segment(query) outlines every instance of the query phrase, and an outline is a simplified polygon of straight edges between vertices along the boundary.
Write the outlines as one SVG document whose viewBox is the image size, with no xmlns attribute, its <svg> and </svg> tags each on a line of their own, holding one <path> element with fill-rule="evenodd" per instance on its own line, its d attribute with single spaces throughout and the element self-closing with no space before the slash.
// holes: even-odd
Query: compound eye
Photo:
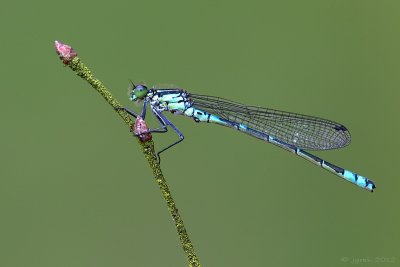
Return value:
<svg viewBox="0 0 400 267">
<path fill-rule="evenodd" d="M 137 99 L 144 99 L 146 96 L 148 92 L 148 90 L 146 86 L 144 85 L 137 85 L 135 89 L 134 88 L 134 93 Z"/>
<path fill-rule="evenodd" d="M 147 87 L 144 85 L 139 84 L 139 85 L 136 86 L 135 90 L 142 91 L 147 91 Z"/>
</svg>

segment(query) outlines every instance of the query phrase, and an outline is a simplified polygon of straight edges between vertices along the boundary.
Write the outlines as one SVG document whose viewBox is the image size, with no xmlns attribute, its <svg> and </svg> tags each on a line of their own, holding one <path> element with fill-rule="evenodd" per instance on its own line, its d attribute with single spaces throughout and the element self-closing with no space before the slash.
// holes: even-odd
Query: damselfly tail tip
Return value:
<svg viewBox="0 0 400 267">
<path fill-rule="evenodd" d="M 376 187 L 375 183 L 371 180 L 367 180 L 367 184 L 366 184 L 365 188 L 371 192 L 371 193 L 374 192 L 374 191 Z"/>
</svg>

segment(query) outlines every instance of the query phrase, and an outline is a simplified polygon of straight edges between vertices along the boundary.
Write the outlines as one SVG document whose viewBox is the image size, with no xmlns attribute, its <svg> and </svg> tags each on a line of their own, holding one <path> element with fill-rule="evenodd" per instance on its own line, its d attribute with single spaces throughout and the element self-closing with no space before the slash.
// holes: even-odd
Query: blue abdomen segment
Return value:
<svg viewBox="0 0 400 267">
<path fill-rule="evenodd" d="M 190 117 L 193 117 L 196 122 L 209 122 L 233 128 L 243 132 L 252 136 L 276 145 L 297 155 L 318 166 L 342 178 L 347 181 L 373 192 L 376 187 L 373 181 L 365 177 L 353 172 L 344 169 L 326 161 L 314 155 L 292 145 L 284 142 L 280 140 L 261 132 L 250 128 L 245 125 L 232 122 L 198 109 L 191 107 L 185 110 L 184 114 Z"/>
<path fill-rule="evenodd" d="M 361 187 L 363 187 L 367 189 L 372 192 L 376 187 L 373 181 L 369 179 L 357 174 L 347 170 L 344 170 L 343 177 L 345 179 Z"/>
<path fill-rule="evenodd" d="M 326 161 L 301 149 L 296 148 L 294 153 L 303 158 L 317 165 L 322 167 L 324 169 L 329 171 L 346 180 L 347 181 L 373 192 L 376 187 L 373 181 L 365 177 L 353 172 L 344 169 Z"/>
<path fill-rule="evenodd" d="M 191 107 L 187 109 L 186 109 L 184 113 L 186 116 L 193 117 L 193 118 L 196 122 L 200 122 L 215 123 L 221 125 L 230 127 L 234 127 L 236 125 L 235 124 L 227 120 L 225 120 L 219 117 L 198 109 Z"/>
</svg>

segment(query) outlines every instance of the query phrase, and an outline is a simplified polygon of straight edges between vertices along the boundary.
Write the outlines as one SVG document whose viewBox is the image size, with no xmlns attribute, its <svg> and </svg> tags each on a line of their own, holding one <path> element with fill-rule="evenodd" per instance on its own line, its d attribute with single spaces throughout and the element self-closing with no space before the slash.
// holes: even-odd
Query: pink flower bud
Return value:
<svg viewBox="0 0 400 267">
<path fill-rule="evenodd" d="M 56 51 L 60 58 L 63 62 L 65 64 L 69 64 L 72 60 L 72 59 L 76 57 L 77 55 L 76 51 L 70 46 L 62 43 L 56 40 L 55 43 L 55 45 Z"/>
<path fill-rule="evenodd" d="M 144 142 L 148 141 L 152 139 L 152 136 L 150 132 L 148 132 L 149 130 L 145 122 L 142 118 L 138 116 L 136 119 L 135 124 L 133 125 L 131 125 L 131 131 L 132 131 L 136 134 L 141 141 Z"/>
</svg>

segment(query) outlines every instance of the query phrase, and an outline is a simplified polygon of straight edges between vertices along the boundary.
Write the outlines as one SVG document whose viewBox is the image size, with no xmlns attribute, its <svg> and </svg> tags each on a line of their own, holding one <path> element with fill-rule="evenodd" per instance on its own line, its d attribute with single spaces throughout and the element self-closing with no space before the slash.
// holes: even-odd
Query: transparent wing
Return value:
<svg viewBox="0 0 400 267">
<path fill-rule="evenodd" d="M 350 134 L 346 127 L 336 122 L 316 117 L 281 111 L 265 108 L 252 106 L 248 106 L 232 101 L 217 97 L 194 94 L 189 94 L 190 99 L 193 101 L 193 107 L 200 109 L 229 121 L 243 124 L 253 129 L 271 136 L 299 148 L 311 150 L 324 150 L 340 148 L 349 144 L 351 139 Z"/>
</svg>

